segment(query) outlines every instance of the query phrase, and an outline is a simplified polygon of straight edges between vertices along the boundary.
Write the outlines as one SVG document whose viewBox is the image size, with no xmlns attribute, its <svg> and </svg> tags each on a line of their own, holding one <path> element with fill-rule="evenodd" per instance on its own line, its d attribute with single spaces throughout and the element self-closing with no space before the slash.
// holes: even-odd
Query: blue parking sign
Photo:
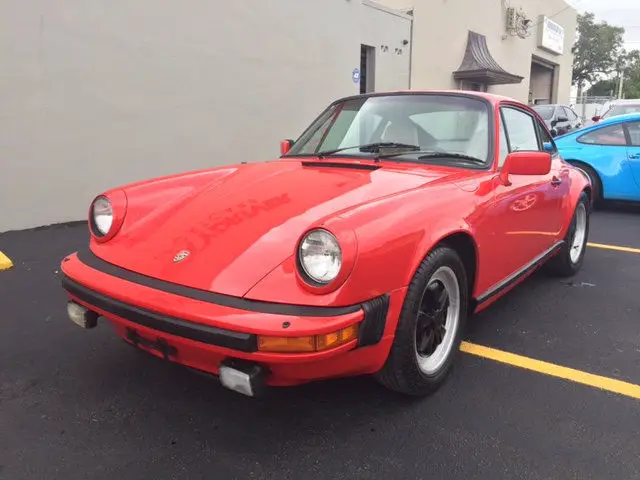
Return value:
<svg viewBox="0 0 640 480">
<path fill-rule="evenodd" d="M 357 68 L 355 68 L 352 73 L 352 78 L 354 83 L 359 83 L 360 79 L 360 70 Z"/>
</svg>

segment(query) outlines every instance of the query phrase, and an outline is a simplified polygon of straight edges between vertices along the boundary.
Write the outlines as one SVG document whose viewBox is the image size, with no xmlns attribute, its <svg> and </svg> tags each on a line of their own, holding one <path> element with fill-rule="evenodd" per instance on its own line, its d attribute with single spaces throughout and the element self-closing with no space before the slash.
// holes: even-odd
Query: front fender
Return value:
<svg viewBox="0 0 640 480">
<path fill-rule="evenodd" d="M 290 256 L 249 290 L 243 297 L 250 299 L 306 305 L 333 306 L 353 305 L 407 286 L 419 265 L 431 248 L 448 235 L 462 231 L 472 236 L 472 230 L 466 220 L 473 211 L 473 205 L 468 200 L 469 193 L 447 185 L 429 189 L 428 195 L 423 191 L 416 191 L 364 205 L 329 220 L 322 225 L 330 230 L 341 228 L 354 230 L 357 240 L 357 257 L 348 277 L 339 288 L 328 293 L 319 294 L 311 292 L 297 281 L 295 255 Z"/>
<path fill-rule="evenodd" d="M 212 185 L 237 172 L 241 166 L 229 166 L 189 172 L 156 178 L 126 185 L 105 192 L 106 196 L 115 191 L 125 192 L 127 200 L 127 208 L 124 214 L 124 221 L 120 231 L 120 235 L 125 234 L 129 231 L 140 226 L 157 215 L 166 216 L 171 214 L 172 209 L 188 200 L 199 192 L 203 188 L 208 188 Z"/>
</svg>

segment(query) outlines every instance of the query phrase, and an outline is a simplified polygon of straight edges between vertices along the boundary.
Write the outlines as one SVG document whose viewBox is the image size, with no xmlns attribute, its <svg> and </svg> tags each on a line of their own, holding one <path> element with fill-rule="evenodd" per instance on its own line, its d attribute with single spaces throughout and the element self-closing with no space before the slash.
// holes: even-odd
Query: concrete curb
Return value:
<svg viewBox="0 0 640 480">
<path fill-rule="evenodd" d="M 0 251 L 0 271 L 5 270 L 7 270 L 13 267 L 13 264 L 11 260 L 4 254 Z"/>
</svg>

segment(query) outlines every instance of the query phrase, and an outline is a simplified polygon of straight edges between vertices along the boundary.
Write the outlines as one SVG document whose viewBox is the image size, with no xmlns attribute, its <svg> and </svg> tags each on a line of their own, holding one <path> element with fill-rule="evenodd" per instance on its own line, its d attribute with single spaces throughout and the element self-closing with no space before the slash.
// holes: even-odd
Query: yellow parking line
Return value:
<svg viewBox="0 0 640 480">
<path fill-rule="evenodd" d="M 12 261 L 4 254 L 0 251 L 0 271 L 10 269 L 13 265 Z"/>
<path fill-rule="evenodd" d="M 638 399 L 640 399 L 640 385 L 633 384 L 610 378 L 596 375 L 546 362 L 487 347 L 463 341 L 460 347 L 461 351 L 507 364 L 549 375 L 605 390 Z"/>
<path fill-rule="evenodd" d="M 590 247 L 626 252 L 631 253 L 640 253 L 640 248 L 636 248 L 621 246 L 609 245 L 605 244 L 593 243 L 590 242 L 586 244 Z"/>
</svg>

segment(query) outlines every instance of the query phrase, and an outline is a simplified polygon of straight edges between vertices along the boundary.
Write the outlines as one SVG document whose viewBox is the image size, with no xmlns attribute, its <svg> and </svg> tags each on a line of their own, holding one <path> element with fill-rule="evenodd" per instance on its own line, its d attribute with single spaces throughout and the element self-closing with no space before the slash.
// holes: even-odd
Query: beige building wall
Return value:
<svg viewBox="0 0 640 480">
<path fill-rule="evenodd" d="M 452 75 L 462 62 L 467 41 L 467 31 L 471 30 L 486 36 L 489 52 L 501 67 L 510 73 L 524 77 L 520 84 L 490 86 L 487 91 L 508 96 L 527 102 L 529 98 L 532 54 L 543 60 L 558 64 L 557 75 L 554 81 L 553 102 L 568 103 L 570 97 L 572 60 L 571 48 L 575 39 L 577 11 L 561 0 L 384 0 L 385 4 L 395 8 L 414 8 L 413 56 L 411 82 L 411 89 L 461 88 Z M 564 28 L 564 54 L 558 55 L 537 48 L 539 15 L 546 15 Z M 533 25 L 527 38 L 507 35 L 506 22 L 508 6 L 522 9 Z"/>
<path fill-rule="evenodd" d="M 352 80 L 352 71 L 360 66 L 360 44 L 366 42 L 376 46 L 376 83 L 380 89 L 408 89 L 410 56 L 407 49 L 401 56 L 392 52 L 410 37 L 411 17 L 387 11 L 366 0 L 290 0 L 178 1 L 132 0 L 43 2 L 0 0 L 0 219 L 0 232 L 86 218 L 89 201 L 103 190 L 150 177 L 238 162 L 277 158 L 280 138 L 294 138 L 335 98 L 359 93 L 359 85 Z"/>
</svg>

